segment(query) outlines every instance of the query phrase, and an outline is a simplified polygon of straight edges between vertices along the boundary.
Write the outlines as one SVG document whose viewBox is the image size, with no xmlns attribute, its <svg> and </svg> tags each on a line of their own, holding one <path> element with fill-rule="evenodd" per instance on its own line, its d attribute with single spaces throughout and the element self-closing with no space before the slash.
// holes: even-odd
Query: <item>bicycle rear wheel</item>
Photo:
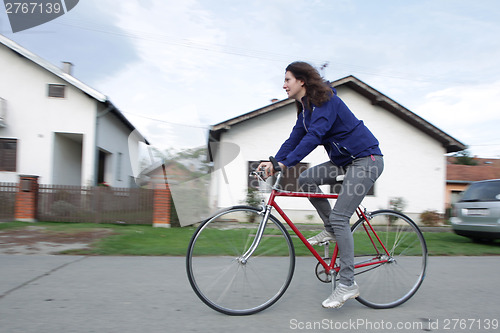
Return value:
<svg viewBox="0 0 500 333">
<path fill-rule="evenodd" d="M 251 246 L 264 214 L 262 210 L 247 206 L 235 206 L 219 213 L 205 221 L 200 225 L 193 235 L 188 248 L 186 260 L 187 273 L 191 286 L 200 299 L 214 310 L 230 315 L 249 315 L 265 309 L 273 304 L 284 294 L 290 283 L 293 275 L 295 264 L 295 254 L 293 244 L 289 234 L 285 228 L 274 216 L 270 215 L 261 241 L 253 255 L 246 262 L 242 262 L 241 257 Z"/>
<path fill-rule="evenodd" d="M 379 210 L 367 215 L 371 225 L 376 232 L 376 236 L 363 218 L 357 221 L 352 227 L 354 241 L 355 265 L 366 265 L 355 270 L 356 280 L 360 288 L 361 296 L 356 299 L 366 306 L 379 309 L 395 307 L 405 302 L 415 294 L 423 281 L 425 275 L 427 260 L 427 249 L 425 240 L 419 228 L 410 218 L 398 212 L 389 210 Z M 381 244 L 385 245 L 386 252 Z M 381 242 L 375 237 L 379 236 Z"/>
</svg>

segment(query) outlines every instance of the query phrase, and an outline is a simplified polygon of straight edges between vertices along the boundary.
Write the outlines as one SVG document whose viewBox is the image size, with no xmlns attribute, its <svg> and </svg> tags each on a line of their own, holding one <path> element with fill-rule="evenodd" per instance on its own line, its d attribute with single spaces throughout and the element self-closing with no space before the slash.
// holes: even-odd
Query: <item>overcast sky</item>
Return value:
<svg viewBox="0 0 500 333">
<path fill-rule="evenodd" d="M 49 23 L 22 32 L 12 33 L 4 8 L 0 6 L 0 33 L 56 65 L 68 60 L 74 64 L 74 76 L 108 96 L 111 100 L 153 145 L 162 148 L 170 146 L 186 147 L 204 144 L 206 129 L 211 125 L 267 105 L 272 98 L 285 99 L 286 95 L 282 88 L 285 67 L 292 61 L 305 60 L 318 67 L 327 62 L 324 77 L 332 81 L 352 74 L 470 147 L 472 153 L 482 157 L 500 157 L 500 0 L 424 0 L 303 0 L 182 0 L 82 0 L 73 10 Z"/>
</svg>

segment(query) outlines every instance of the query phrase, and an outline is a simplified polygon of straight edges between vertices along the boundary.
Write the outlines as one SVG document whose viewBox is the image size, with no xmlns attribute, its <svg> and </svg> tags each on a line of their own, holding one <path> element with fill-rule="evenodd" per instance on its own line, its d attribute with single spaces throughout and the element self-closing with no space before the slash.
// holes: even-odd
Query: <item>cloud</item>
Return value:
<svg viewBox="0 0 500 333">
<path fill-rule="evenodd" d="M 200 136 L 206 137 L 206 130 L 208 126 L 245 112 L 264 106 L 273 98 L 285 98 L 281 88 L 283 70 L 282 65 L 262 61 L 259 57 L 270 54 L 253 53 L 248 49 L 229 46 L 226 40 L 229 34 L 234 42 L 241 33 L 240 28 L 230 29 L 231 22 L 220 17 L 221 13 L 214 8 L 209 11 L 203 8 L 197 1 L 167 2 L 153 0 L 146 3 L 134 1 L 127 2 L 116 11 L 113 23 L 121 30 L 126 31 L 135 46 L 139 58 L 136 62 L 129 63 L 118 73 L 100 81 L 98 87 L 112 97 L 113 101 L 153 144 L 163 146 L 171 144 L 177 147 L 199 141 Z M 130 115 L 137 114 L 150 118 L 148 120 Z M 254 31 L 260 35 L 266 33 L 261 29 Z M 238 54 L 244 55 L 250 53 L 247 57 L 237 57 Z M 230 20 L 238 20 L 236 16 Z"/>
<path fill-rule="evenodd" d="M 169 147 L 182 148 L 191 148 L 206 144 L 206 126 L 200 120 L 198 105 L 192 102 L 181 92 L 172 92 L 164 88 L 166 84 L 162 76 L 158 76 L 155 66 L 145 63 L 139 63 L 130 66 L 114 77 L 100 83 L 100 85 L 107 87 L 107 91 L 119 102 L 115 104 L 125 115 L 153 145 L 161 149 Z M 126 103 L 120 104 L 120 100 Z M 180 96 L 181 100 L 177 100 Z"/>
<path fill-rule="evenodd" d="M 459 126 L 468 126 L 483 123 L 487 123 L 500 120 L 500 114 L 498 111 L 500 108 L 500 81 L 489 84 L 456 86 L 433 92 L 426 95 L 422 104 L 416 108 L 419 113 L 433 119 L 437 122 L 442 123 L 447 123 L 450 127 Z"/>
<path fill-rule="evenodd" d="M 500 114 L 498 111 L 500 108 L 500 81 L 490 83 L 486 83 L 478 85 L 467 85 L 451 87 L 433 92 L 426 95 L 423 102 L 414 109 L 415 112 L 458 139 L 471 146 L 472 151 L 477 154 L 483 156 L 500 156 L 500 135 L 498 132 L 498 124 L 500 124 Z"/>
<path fill-rule="evenodd" d="M 197 114 L 202 125 L 207 126 L 267 105 L 270 98 L 286 98 L 281 88 L 285 65 L 294 60 L 308 60 L 318 67 L 324 61 L 331 61 L 324 75 L 331 81 L 352 73 L 465 143 L 475 142 L 476 132 L 486 133 L 489 122 L 480 120 L 494 118 L 490 96 L 498 96 L 494 89 L 483 84 L 475 86 L 471 82 L 484 82 L 495 75 L 495 56 L 500 50 L 490 43 L 488 58 L 475 52 L 498 28 L 494 20 L 488 18 L 484 24 L 478 17 L 469 19 L 469 10 L 429 2 L 385 8 L 375 3 L 365 6 L 356 6 L 349 2 L 297 2 L 293 7 L 283 0 L 269 1 L 259 0 L 244 3 L 225 0 L 210 3 L 194 0 L 180 2 L 155 0 L 143 1 L 130 0 L 116 7 L 110 22 L 127 35 L 127 41 L 133 44 L 137 60 L 129 63 L 119 73 L 100 82 L 99 86 L 123 111 L 140 114 L 155 119 L 179 123 L 192 122 L 187 113 Z M 153 142 L 171 142 L 176 136 L 172 130 L 181 128 L 152 120 L 147 123 L 143 118 L 145 135 Z M 461 35 L 466 35 L 471 46 L 464 51 Z M 470 109 L 480 111 L 481 117 L 471 120 Z M 382 14 L 392 19 L 379 21 Z M 111 2 L 103 2 L 102 6 L 112 6 Z M 481 58 L 481 62 L 474 61 L 474 55 Z M 474 38 L 480 32 L 482 38 Z"/>
<path fill-rule="evenodd" d="M 152 0 L 146 6 L 143 2 L 135 1 L 129 1 L 119 8 L 116 14 L 117 18 L 116 25 L 129 33 L 132 37 L 138 53 L 143 61 L 156 66 L 159 73 L 166 75 L 169 81 L 179 84 L 187 84 L 204 73 L 203 68 L 211 65 L 216 61 L 216 57 L 208 51 L 216 52 L 224 43 L 225 33 L 217 28 L 210 12 L 202 8 L 196 0 L 178 1 L 168 1 Z"/>
</svg>

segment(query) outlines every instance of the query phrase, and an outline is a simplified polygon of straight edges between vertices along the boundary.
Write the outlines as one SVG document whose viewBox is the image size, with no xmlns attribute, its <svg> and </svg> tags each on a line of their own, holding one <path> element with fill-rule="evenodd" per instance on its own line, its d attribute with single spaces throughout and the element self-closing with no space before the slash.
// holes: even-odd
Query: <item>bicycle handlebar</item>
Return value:
<svg viewBox="0 0 500 333">
<path fill-rule="evenodd" d="M 273 156 L 268 157 L 273 165 L 274 170 L 277 172 L 283 171 L 282 170 L 282 169 L 278 162 L 277 161 Z"/>
<path fill-rule="evenodd" d="M 282 177 L 282 173 L 283 171 L 281 167 L 277 161 L 273 156 L 270 156 L 269 159 L 273 166 L 275 172 L 276 179 L 274 184 L 271 188 L 279 190 L 279 185 Z M 261 180 L 265 182 L 265 178 L 264 173 L 262 170 L 255 170 L 250 173 L 250 176 L 254 176 Z"/>
<path fill-rule="evenodd" d="M 282 175 L 283 171 L 277 160 L 272 156 L 268 157 L 273 165 L 274 170 L 276 173 L 276 179 L 273 189 L 279 189 L 280 182 Z"/>
</svg>

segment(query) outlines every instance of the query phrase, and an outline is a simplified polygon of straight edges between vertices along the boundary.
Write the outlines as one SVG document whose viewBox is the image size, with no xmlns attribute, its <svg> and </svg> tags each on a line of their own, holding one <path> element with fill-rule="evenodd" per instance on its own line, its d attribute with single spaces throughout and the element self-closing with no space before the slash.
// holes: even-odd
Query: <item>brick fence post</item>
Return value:
<svg viewBox="0 0 500 333">
<path fill-rule="evenodd" d="M 170 222 L 171 212 L 171 195 L 168 183 L 162 184 L 154 183 L 154 191 L 153 214 L 153 227 L 159 227 L 170 228 L 171 226 Z"/>
<path fill-rule="evenodd" d="M 27 175 L 20 175 L 19 178 L 18 190 L 16 195 L 15 210 L 15 221 L 32 222 L 37 222 L 38 197 L 39 187 L 38 180 L 39 176 Z"/>
</svg>

